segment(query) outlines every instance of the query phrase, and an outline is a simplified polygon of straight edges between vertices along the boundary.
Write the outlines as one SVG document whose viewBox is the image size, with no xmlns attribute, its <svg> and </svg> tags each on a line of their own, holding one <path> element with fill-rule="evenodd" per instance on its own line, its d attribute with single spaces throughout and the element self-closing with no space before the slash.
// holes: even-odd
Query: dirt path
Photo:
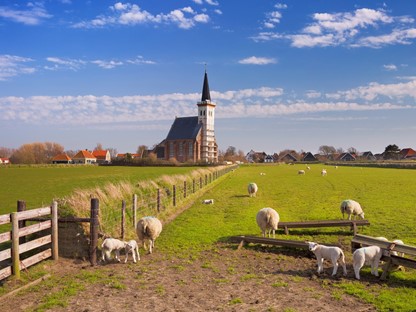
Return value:
<svg viewBox="0 0 416 312">
<path fill-rule="evenodd" d="M 100 281 L 92 284 L 87 282 L 85 289 L 74 296 L 70 297 L 69 304 L 65 307 L 54 307 L 47 311 L 77 311 L 81 312 L 98 311 L 330 311 L 346 309 L 350 311 L 376 311 L 373 307 L 363 303 L 353 297 L 342 294 L 336 287 L 340 280 L 329 276 L 331 270 L 327 264 L 325 274 L 319 277 L 315 276 L 316 260 L 288 251 L 281 253 L 267 247 L 233 249 L 231 245 L 221 244 L 212 251 L 206 251 L 196 259 L 184 259 L 164 255 L 156 251 L 151 255 L 142 255 L 139 263 L 115 263 L 90 267 L 88 263 L 77 263 L 72 260 L 61 260 L 51 268 L 53 275 L 64 278 L 70 274 L 88 273 L 100 276 Z M 18 299 L 22 297 L 14 296 L 0 302 L 3 311 L 30 311 L 37 308 L 50 289 L 39 284 L 35 290 L 25 293 L 23 301 Z"/>
</svg>

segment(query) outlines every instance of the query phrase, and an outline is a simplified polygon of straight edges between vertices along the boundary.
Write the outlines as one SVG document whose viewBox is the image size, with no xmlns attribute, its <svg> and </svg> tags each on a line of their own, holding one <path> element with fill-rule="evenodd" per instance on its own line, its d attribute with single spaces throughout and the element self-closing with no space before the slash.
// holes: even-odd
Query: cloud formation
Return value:
<svg viewBox="0 0 416 312">
<path fill-rule="evenodd" d="M 240 65 L 241 64 L 260 65 L 265 65 L 278 63 L 277 62 L 275 58 L 271 58 L 261 57 L 252 56 L 241 60 L 239 60 Z"/>
<path fill-rule="evenodd" d="M 176 116 L 191 116 L 195 114 L 195 105 L 200 98 L 200 93 L 172 93 L 174 94 L 125 96 L 119 97 L 86 95 L 82 96 L 44 96 L 20 97 L 13 96 L 0 98 L 0 121 L 14 121 L 32 124 L 91 125 L 169 120 Z M 318 98 L 319 93 L 315 91 L 309 91 L 309 100 L 301 100 L 289 102 L 284 99 L 285 94 L 283 89 L 265 87 L 254 89 L 231 90 L 224 92 L 211 91 L 211 95 L 218 105 L 217 118 L 236 118 L 269 117 L 310 113 L 316 113 L 350 111 L 365 111 L 411 109 L 416 109 L 416 79 L 408 82 L 388 85 L 375 84 L 339 92 L 332 96 L 327 96 L 327 101 L 312 101 Z M 396 99 L 405 97 L 413 99 L 404 104 L 397 104 Z M 390 98 L 391 101 L 370 101 L 380 98 Z"/>
<path fill-rule="evenodd" d="M 43 21 L 52 17 L 52 15 L 47 12 L 42 3 L 38 2 L 29 2 L 26 7 L 26 9 L 15 9 L 19 6 L 12 8 L 0 6 L 0 17 L 14 22 L 32 26 L 34 25 L 38 25 L 43 22 Z"/>
<path fill-rule="evenodd" d="M 408 16 L 390 16 L 387 12 L 382 9 L 377 9 L 361 8 L 352 12 L 330 13 L 316 13 L 312 15 L 312 22 L 304 27 L 298 33 L 287 34 L 275 32 L 261 32 L 251 38 L 255 41 L 267 41 L 279 39 L 285 39 L 290 41 L 292 46 L 297 48 L 338 46 L 379 48 L 383 46 L 395 44 L 411 44 L 416 37 L 416 29 L 408 25 L 414 24 L 414 19 Z M 377 35 L 367 35 L 370 31 L 378 33 Z M 275 23 L 267 26 L 265 28 L 274 28 Z M 277 20 L 276 21 L 280 20 L 281 14 Z"/>
<path fill-rule="evenodd" d="M 118 2 L 110 7 L 110 15 L 101 15 L 91 20 L 76 23 L 71 27 L 76 28 L 101 28 L 106 26 L 117 25 L 133 26 L 140 24 L 149 24 L 153 25 L 168 24 L 176 25 L 178 27 L 182 29 L 189 29 L 195 26 L 199 23 L 207 23 L 210 19 L 208 15 L 204 13 L 197 13 L 190 7 L 186 7 L 173 10 L 168 13 L 153 14 L 141 8 L 136 4 Z M 205 1 L 211 5 L 215 5 L 216 2 L 212 1 Z"/>
<path fill-rule="evenodd" d="M 32 59 L 24 57 L 11 55 L 0 55 L 0 81 L 4 81 L 9 79 L 9 78 L 24 74 L 31 74 L 37 70 L 33 67 L 26 66 L 25 64 L 33 61 Z"/>
</svg>

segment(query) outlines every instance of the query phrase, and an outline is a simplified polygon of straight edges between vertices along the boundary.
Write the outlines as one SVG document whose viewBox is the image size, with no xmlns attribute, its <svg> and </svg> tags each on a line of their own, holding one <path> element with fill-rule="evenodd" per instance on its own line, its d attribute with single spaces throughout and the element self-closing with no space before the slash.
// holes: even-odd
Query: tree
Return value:
<svg viewBox="0 0 416 312">
<path fill-rule="evenodd" d="M 336 149 L 332 146 L 322 145 L 321 147 L 320 145 L 318 152 L 319 152 L 323 155 L 328 156 L 332 155 L 336 153 Z"/>
<path fill-rule="evenodd" d="M 0 157 L 3 158 L 10 158 L 14 151 L 13 149 L 4 147 L 0 147 Z"/>
<path fill-rule="evenodd" d="M 141 156 L 139 157 L 142 158 L 146 156 L 147 156 L 146 153 L 148 149 L 148 146 L 144 145 L 139 145 L 141 146 L 138 146 L 136 153 Z"/>
<path fill-rule="evenodd" d="M 400 149 L 397 145 L 393 144 L 392 145 L 388 145 L 383 153 L 383 159 L 389 159 L 396 160 L 400 158 Z"/>
<path fill-rule="evenodd" d="M 94 151 L 99 151 L 104 150 L 104 149 L 101 143 L 97 143 L 96 148 L 95 146 Z"/>
<path fill-rule="evenodd" d="M 359 155 L 358 154 L 358 150 L 356 148 L 352 147 L 349 147 L 347 151 L 351 154 Z"/>
<path fill-rule="evenodd" d="M 51 142 L 47 142 L 43 143 L 39 142 L 24 144 L 14 151 L 10 158 L 11 158 L 12 163 L 21 164 L 36 164 L 49 163 L 53 157 L 59 154 L 63 153 L 64 148 L 60 144 Z"/>
</svg>

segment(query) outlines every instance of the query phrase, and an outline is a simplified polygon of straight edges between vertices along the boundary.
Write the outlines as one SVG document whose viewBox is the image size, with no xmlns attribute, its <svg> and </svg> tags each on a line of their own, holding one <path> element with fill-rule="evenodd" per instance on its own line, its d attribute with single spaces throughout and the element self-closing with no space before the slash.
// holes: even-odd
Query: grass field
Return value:
<svg viewBox="0 0 416 312">
<path fill-rule="evenodd" d="M 406 244 L 416 246 L 416 194 L 414 186 L 416 179 L 416 170 L 342 167 L 336 168 L 326 167 L 328 175 L 323 177 L 319 174 L 324 165 L 311 165 L 311 169 L 303 176 L 297 175 L 298 169 L 304 169 L 305 165 L 270 165 L 256 166 L 243 166 L 229 175 L 219 184 L 205 194 L 204 198 L 215 198 L 215 205 L 204 205 L 198 202 L 165 228 L 158 245 L 167 252 L 184 253 L 185 258 L 189 252 L 197 253 L 230 236 L 237 235 L 261 235 L 260 231 L 255 221 L 255 216 L 258 210 L 264 207 L 271 207 L 278 211 L 281 221 L 291 221 L 333 219 L 338 219 L 342 217 L 339 207 L 342 200 L 350 198 L 360 202 L 371 225 L 360 229 L 359 233 L 374 236 L 384 236 L 392 240 L 400 237 Z M 373 304 L 381 311 L 414 311 L 416 304 L 416 271 L 408 269 L 404 272 L 393 272 L 386 283 L 369 285 L 365 283 L 356 281 L 352 278 L 336 286 L 346 293 L 359 297 L 368 302 Z M 280 229 L 277 238 L 300 240 L 312 240 L 323 243 L 341 243 L 348 247 L 353 234 L 347 230 L 321 229 L 292 230 L 289 238 Z M 255 198 L 248 197 L 246 188 L 249 182 L 257 182 L 259 190 Z M 347 260 L 351 263 L 351 253 L 346 253 Z M 369 267 L 363 269 L 364 274 L 369 274 Z M 261 171 L 267 175 L 260 175 Z"/>
<path fill-rule="evenodd" d="M 416 246 L 416 194 L 414 186 L 416 179 L 416 170 L 348 167 L 326 167 L 328 175 L 323 177 L 319 174 L 324 165 L 310 165 L 311 169 L 301 176 L 296 173 L 300 169 L 305 169 L 305 165 L 245 165 L 223 177 L 209 188 L 205 194 L 195 200 L 191 207 L 176 218 L 173 222 L 166 224 L 156 247 L 158 251 L 189 259 L 199 256 L 199 252 L 216 248 L 215 244 L 235 235 L 260 235 L 260 231 L 255 221 L 255 216 L 258 210 L 264 207 L 271 207 L 278 211 L 281 221 L 289 221 L 338 219 L 342 217 L 339 207 L 342 200 L 351 198 L 360 202 L 371 225 L 359 229 L 359 233 L 374 236 L 384 236 L 391 240 L 398 238 L 410 245 Z M 166 174 L 182 174 L 193 168 L 144 168 L 94 167 L 54 168 L 45 168 L 16 168 L 0 170 L 0 182 L 7 187 L 0 190 L 2 209 L 15 210 L 16 199 L 26 199 L 29 207 L 51 202 L 51 198 L 69 194 L 73 189 L 81 187 L 95 187 L 109 181 L 127 180 L 133 182 L 137 180 L 150 179 Z M 351 271 L 348 278 L 331 284 L 331 291 L 340 292 L 358 297 L 365 301 L 375 305 L 379 311 L 415 311 L 416 303 L 416 271 L 408 269 L 404 272 L 393 272 L 387 282 L 373 283 L 354 280 Z M 346 250 L 347 263 L 351 264 L 351 254 L 348 250 L 353 233 L 346 229 L 331 229 L 308 229 L 290 230 L 290 236 L 285 236 L 282 230 L 278 231 L 277 238 L 300 240 L 312 240 L 322 243 L 333 243 L 342 244 Z M 247 185 L 250 181 L 258 184 L 259 190 L 256 197 L 250 198 L 247 193 Z M 200 201 L 205 198 L 214 198 L 215 205 L 204 205 Z M 368 276 L 371 270 L 367 267 L 362 270 L 362 276 Z"/>
<path fill-rule="evenodd" d="M 109 182 L 127 181 L 133 183 L 144 180 L 154 179 L 162 175 L 183 174 L 192 171 L 196 167 L 130 167 L 76 166 L 44 166 L 46 167 L 26 166 L 21 167 L 15 166 L 0 167 L 0 214 L 16 211 L 17 201 L 22 200 L 26 201 L 27 209 L 42 207 L 51 203 L 54 198 L 60 198 L 69 194 L 75 189 L 88 189 L 103 185 Z"/>
</svg>

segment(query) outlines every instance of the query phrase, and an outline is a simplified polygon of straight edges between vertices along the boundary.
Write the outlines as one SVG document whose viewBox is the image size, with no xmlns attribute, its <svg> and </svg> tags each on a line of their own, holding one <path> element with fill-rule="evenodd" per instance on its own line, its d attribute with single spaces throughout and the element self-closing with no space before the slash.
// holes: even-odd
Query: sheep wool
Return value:
<svg viewBox="0 0 416 312">
<path fill-rule="evenodd" d="M 147 249 L 146 245 L 146 241 L 148 241 L 149 249 L 149 253 L 152 253 L 154 246 L 155 241 L 159 236 L 162 231 L 162 224 L 158 218 L 151 216 L 147 216 L 140 219 L 137 223 L 136 227 L 136 231 L 140 244 L 146 249 Z"/>
<path fill-rule="evenodd" d="M 364 219 L 364 213 L 362 209 L 360 204 L 353 200 L 349 199 L 341 202 L 340 209 L 344 219 L 344 217 L 345 212 L 348 216 L 348 220 L 351 220 L 351 216 L 354 215 L 354 216 L 358 216 L 362 219 Z"/>
<path fill-rule="evenodd" d="M 248 184 L 248 193 L 250 197 L 255 197 L 258 190 L 258 188 L 257 184 L 252 182 Z"/>
<path fill-rule="evenodd" d="M 275 236 L 275 232 L 278 228 L 278 224 L 279 220 L 280 220 L 279 215 L 273 208 L 266 207 L 259 210 L 256 216 L 256 221 L 262 232 L 263 237 L 266 237 L 266 231 L 269 238 L 272 231 L 273 234 L 273 239 Z"/>
</svg>

